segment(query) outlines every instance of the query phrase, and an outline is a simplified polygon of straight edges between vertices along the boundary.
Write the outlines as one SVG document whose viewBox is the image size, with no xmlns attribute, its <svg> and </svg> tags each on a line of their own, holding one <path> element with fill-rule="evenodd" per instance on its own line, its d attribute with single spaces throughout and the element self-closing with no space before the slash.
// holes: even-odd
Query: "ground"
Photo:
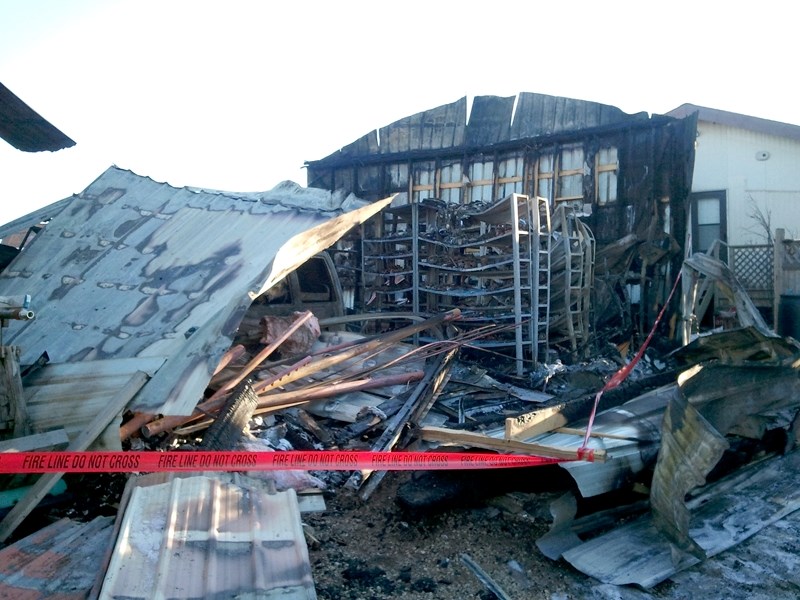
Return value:
<svg viewBox="0 0 800 600">
<path fill-rule="evenodd" d="M 497 597 L 464 563 L 464 554 L 480 567 L 510 600 L 691 600 L 698 598 L 717 600 L 789 600 L 800 596 L 800 510 L 734 548 L 685 571 L 649 591 L 603 584 L 577 571 L 564 561 L 553 561 L 540 554 L 535 541 L 549 529 L 551 518 L 548 505 L 570 486 L 559 467 L 538 468 L 448 473 L 390 472 L 366 501 L 334 480 L 325 493 L 326 511 L 302 513 L 315 587 L 319 600 L 492 600 Z M 67 475 L 70 498 L 37 512 L 14 537 L 21 537 L 62 516 L 86 521 L 100 514 L 114 515 L 126 476 L 105 474 L 101 475 Z"/>
<path fill-rule="evenodd" d="M 563 491 L 535 492 L 504 490 L 497 478 L 479 474 L 457 484 L 467 491 L 454 498 L 451 494 L 458 491 L 448 479 L 395 472 L 389 474 L 366 502 L 345 488 L 328 495 L 325 513 L 305 514 L 311 563 L 318 596 L 322 600 L 373 600 L 402 598 L 406 600 L 492 599 L 496 597 L 463 562 L 462 555 L 468 555 L 511 599 L 560 600 L 575 598 L 624 598 L 618 594 L 604 594 L 601 586 L 562 561 L 555 562 L 544 557 L 536 547 L 535 540 L 548 530 L 550 524 L 549 503 Z M 402 499 L 421 489 L 429 491 L 438 485 L 448 488 L 444 505 L 410 509 Z M 502 489 L 499 495 L 480 493 L 480 487 Z M 632 591 L 631 598 L 648 596 Z M 524 476 L 533 476 L 530 469 Z"/>
</svg>

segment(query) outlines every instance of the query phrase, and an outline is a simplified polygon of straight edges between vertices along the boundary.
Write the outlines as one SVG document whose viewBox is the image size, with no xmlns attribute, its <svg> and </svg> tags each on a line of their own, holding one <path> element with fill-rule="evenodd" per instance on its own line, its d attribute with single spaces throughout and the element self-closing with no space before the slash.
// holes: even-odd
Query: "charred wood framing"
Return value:
<svg viewBox="0 0 800 600">
<path fill-rule="evenodd" d="M 399 193 L 398 202 L 415 202 L 425 198 L 437 198 L 453 204 L 496 201 L 512 193 L 546 197 L 554 204 L 568 203 L 588 213 L 582 218 L 596 236 L 598 254 L 618 240 L 633 236 L 629 260 L 597 265 L 596 274 L 622 289 L 628 283 L 639 284 L 639 318 L 633 321 L 640 329 L 651 323 L 669 291 L 671 280 L 680 271 L 689 195 L 693 171 L 697 115 L 679 119 L 660 115 L 628 114 L 614 107 L 592 102 L 523 92 L 516 97 L 476 96 L 467 121 L 467 98 L 404 118 L 366 135 L 323 159 L 308 162 L 308 186 L 331 190 L 344 189 L 370 201 Z M 564 179 L 573 174 L 572 186 Z"/>
</svg>

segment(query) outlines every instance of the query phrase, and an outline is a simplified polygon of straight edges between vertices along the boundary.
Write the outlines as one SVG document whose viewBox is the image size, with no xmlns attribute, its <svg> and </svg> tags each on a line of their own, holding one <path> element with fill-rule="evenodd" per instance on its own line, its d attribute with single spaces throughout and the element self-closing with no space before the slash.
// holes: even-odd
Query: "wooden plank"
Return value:
<svg viewBox="0 0 800 600">
<path fill-rule="evenodd" d="M 393 449 L 403 434 L 403 428 L 409 423 L 416 425 L 422 420 L 438 397 L 449 378 L 454 359 L 458 352 L 458 347 L 436 357 L 426 370 L 425 376 L 397 413 L 393 417 L 380 437 L 372 446 L 372 451 L 385 451 Z M 347 483 L 348 487 L 356 488 L 362 485 L 361 496 L 366 501 L 385 475 L 387 471 L 370 471 L 366 470 L 354 474 Z"/>
<path fill-rule="evenodd" d="M 62 449 L 68 446 L 69 440 L 66 431 L 62 428 L 59 429 L 30 435 L 0 442 L 0 453 L 7 452 L 22 452 L 46 449 Z"/>
<path fill-rule="evenodd" d="M 148 379 L 148 374 L 138 371 L 130 379 L 127 385 L 120 391 L 119 395 L 102 410 L 82 433 L 72 441 L 66 451 L 84 451 L 99 436 L 108 425 L 125 407 L 144 385 Z M 27 494 L 14 506 L 0 523 L 0 542 L 5 541 L 14 531 L 63 475 L 63 473 L 49 473 L 41 476 L 31 487 Z"/>
<path fill-rule="evenodd" d="M 473 432 L 434 427 L 422 427 L 419 432 L 422 440 L 457 445 L 494 450 L 500 452 L 515 453 L 568 460 L 577 458 L 576 448 L 565 448 L 548 445 L 492 437 L 484 434 Z M 601 449 L 593 449 L 595 461 L 602 462 L 606 460 L 606 451 Z"/>
<path fill-rule="evenodd" d="M 0 380 L 2 384 L 0 390 L 9 406 L 10 414 L 14 421 L 13 433 L 15 437 L 23 436 L 31 433 L 30 422 L 21 379 L 19 360 L 20 351 L 19 347 L 2 345 L 0 349 L 0 362 L 3 366 L 0 370 Z"/>
<path fill-rule="evenodd" d="M 562 413 L 566 406 L 563 402 L 553 406 L 540 409 L 523 414 L 514 417 L 510 417 L 505 420 L 505 438 L 509 440 L 521 440 L 552 431 L 567 424 L 567 417 Z"/>
</svg>

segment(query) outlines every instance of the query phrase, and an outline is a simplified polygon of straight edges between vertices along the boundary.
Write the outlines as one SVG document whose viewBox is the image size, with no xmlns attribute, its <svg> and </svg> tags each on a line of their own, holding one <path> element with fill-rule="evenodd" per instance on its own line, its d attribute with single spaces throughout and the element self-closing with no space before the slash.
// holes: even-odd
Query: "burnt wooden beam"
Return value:
<svg viewBox="0 0 800 600">
<path fill-rule="evenodd" d="M 438 397 L 449 377 L 449 372 L 459 349 L 455 348 L 443 354 L 437 355 L 430 365 L 426 368 L 424 377 L 372 447 L 372 451 L 388 451 L 395 447 L 403 434 L 403 430 L 413 417 L 423 418 Z M 366 501 L 385 475 L 386 471 L 362 471 L 353 474 L 345 486 L 353 489 L 362 488 L 361 497 Z"/>
</svg>

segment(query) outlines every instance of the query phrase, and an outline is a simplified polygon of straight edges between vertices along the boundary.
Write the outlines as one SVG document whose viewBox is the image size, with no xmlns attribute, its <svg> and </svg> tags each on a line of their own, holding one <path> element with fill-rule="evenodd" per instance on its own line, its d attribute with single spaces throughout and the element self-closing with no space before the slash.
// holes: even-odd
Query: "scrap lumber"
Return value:
<svg viewBox="0 0 800 600">
<path fill-rule="evenodd" d="M 498 600 L 511 600 L 510 596 L 503 590 L 497 582 L 493 579 L 466 553 L 462 553 L 460 557 L 461 561 Z"/>
<path fill-rule="evenodd" d="M 262 415 L 271 413 L 348 393 L 414 382 L 422 378 L 424 374 L 421 370 L 384 377 L 378 377 L 325 385 L 316 385 L 285 392 L 279 392 L 262 395 L 256 394 L 258 401 L 252 415 Z M 212 419 L 200 420 L 196 423 L 188 425 L 191 421 L 196 421 L 197 417 L 186 418 L 182 424 L 180 431 L 184 433 L 205 428 L 211 423 Z M 145 430 L 149 436 L 151 430 L 148 426 Z"/>
<path fill-rule="evenodd" d="M 148 380 L 148 374 L 138 370 L 130 379 L 114 400 L 108 404 L 80 434 L 69 444 L 67 451 L 85 451 L 91 444 L 134 397 Z M 0 523 L 0 542 L 5 541 L 24 520 L 61 477 L 64 473 L 48 473 L 41 476 L 31 487 L 24 497 L 17 503 Z"/>
<path fill-rule="evenodd" d="M 192 414 L 198 413 L 198 416 L 206 412 L 219 409 L 224 403 L 224 397 L 237 385 L 252 373 L 252 371 L 276 351 L 279 346 L 314 316 L 309 310 L 299 314 L 297 318 L 285 331 L 266 346 L 252 359 L 242 369 L 239 374 L 224 384 L 208 399 L 203 402 L 204 407 L 200 411 L 195 410 Z M 145 413 L 138 413 L 127 423 L 121 429 L 120 436 L 122 440 L 127 439 L 147 423 L 155 419 L 156 415 Z M 223 362 L 227 365 L 234 356 L 241 352 L 234 347 L 223 356 Z M 219 365 L 214 373 L 219 373 Z M 163 431 L 172 427 L 167 426 Z M 178 416 L 178 420 L 183 418 Z"/>
<path fill-rule="evenodd" d="M 340 352 L 328 353 L 288 371 L 282 377 L 274 379 L 267 384 L 263 382 L 256 384 L 255 389 L 259 393 L 296 381 L 345 362 L 355 357 L 369 353 L 376 353 L 420 332 L 460 318 L 460 310 L 453 310 L 437 315 L 426 320 L 367 340 L 360 344 L 349 346 Z M 155 420 L 142 426 L 142 432 L 149 437 L 181 425 L 193 418 L 197 418 L 219 409 L 222 403 L 218 397 L 217 399 L 205 401 L 198 405 L 191 417 L 170 416 Z"/>
<path fill-rule="evenodd" d="M 511 440 L 482 433 L 460 430 L 456 430 L 439 427 L 426 426 L 419 429 L 419 435 L 423 441 L 436 442 L 442 444 L 479 448 L 508 453 L 514 453 L 568 460 L 573 460 L 577 458 L 577 448 L 569 448 L 543 444 L 527 441 Z M 602 449 L 593 449 L 594 460 L 600 462 L 606 460 L 606 451 Z"/>
<path fill-rule="evenodd" d="M 399 411 L 395 414 L 379 438 L 372 446 L 372 451 L 388 451 L 395 447 L 403 433 L 403 429 L 409 422 L 417 426 L 433 404 L 447 382 L 454 359 L 459 349 L 455 347 L 444 353 L 438 355 L 426 369 L 425 376 L 410 395 Z M 386 471 L 361 471 L 353 474 L 346 485 L 352 489 L 362 488 L 360 496 L 366 501 L 385 475 Z"/>
<path fill-rule="evenodd" d="M 66 432 L 62 427 L 51 431 L 37 433 L 0 442 L 0 453 L 7 452 L 21 452 L 34 451 L 48 449 L 56 449 L 60 450 L 66 448 L 70 442 Z"/>
<path fill-rule="evenodd" d="M 521 440 L 527 439 L 573 424 L 589 417 L 596 398 L 592 395 L 539 408 L 533 411 L 512 417 L 507 418 L 505 422 L 505 435 L 506 439 Z M 597 408 L 598 412 L 613 408 L 622 404 L 625 400 L 625 395 L 620 388 L 605 392 L 601 397 Z M 666 372 L 654 375 L 636 382 L 636 386 L 643 388 L 653 388 L 675 381 L 675 373 Z"/>
<path fill-rule="evenodd" d="M 23 389 L 19 362 L 20 348 L 15 346 L 0 345 L 0 433 L 6 428 L 11 430 L 13 437 L 20 437 L 31 433 L 31 429 L 27 406 Z"/>
</svg>

